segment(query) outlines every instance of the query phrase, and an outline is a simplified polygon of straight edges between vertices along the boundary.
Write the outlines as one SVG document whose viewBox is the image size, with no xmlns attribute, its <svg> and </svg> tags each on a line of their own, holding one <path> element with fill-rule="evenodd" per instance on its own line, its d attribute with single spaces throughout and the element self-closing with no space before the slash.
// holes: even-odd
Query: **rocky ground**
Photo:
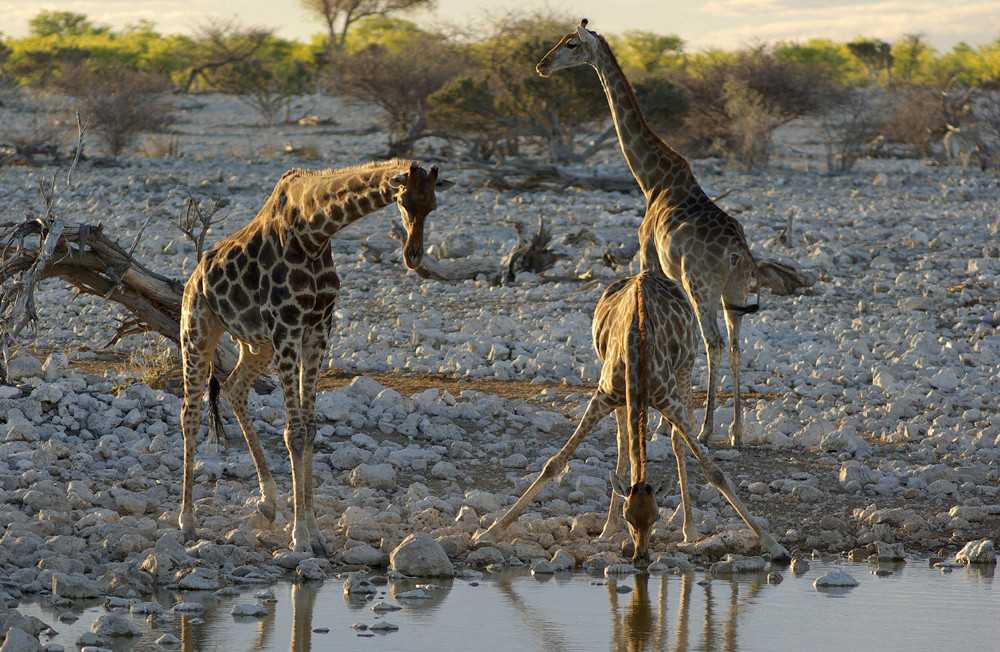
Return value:
<svg viewBox="0 0 1000 652">
<path fill-rule="evenodd" d="M 820 149 L 805 128 L 785 130 L 770 171 L 754 175 L 732 172 L 720 161 L 693 161 L 702 186 L 743 223 L 755 253 L 814 271 L 821 281 L 792 296 L 762 295 L 763 311 L 743 321 L 746 446 L 734 451 L 725 443 L 732 401 L 719 408 L 711 449 L 756 514 L 792 553 L 952 555 L 968 541 L 995 538 L 1000 526 L 1000 423 L 995 402 L 1000 389 L 1000 220 L 997 175 L 920 161 L 862 161 L 849 176 L 824 175 Z M 430 281 L 406 272 L 389 228 L 396 211 L 387 209 L 347 227 L 332 243 L 342 282 L 318 413 L 320 425 L 314 463 L 318 517 L 334 552 L 320 567 L 380 566 L 409 533 L 434 537 L 457 564 L 550 558 L 564 548 L 578 561 L 619 550 L 625 537 L 600 541 L 616 447 L 610 418 L 579 447 L 569 469 L 546 489 L 492 552 L 471 551 L 470 536 L 499 516 L 572 432 L 600 372 L 590 338 L 590 316 L 604 286 L 629 272 L 602 264 L 603 251 L 633 242 L 644 209 L 640 194 L 569 189 L 503 193 L 486 187 L 479 173 L 452 164 L 445 142 L 423 156 L 459 185 L 439 195 L 426 243 L 441 258 L 505 256 L 515 241 L 514 220 L 532 229 L 542 217 L 566 257 L 542 277 L 524 272 L 511 284 Z M 273 529 L 255 530 L 256 476 L 234 420 L 229 422 L 229 450 L 200 447 L 196 487 L 202 542 L 185 548 L 177 528 L 181 476 L 180 399 L 162 383 L 177 353 L 159 338 L 133 336 L 105 351 L 120 315 L 116 307 L 49 280 L 37 292 L 39 324 L 12 365 L 18 380 L 0 390 L 0 592 L 11 605 L 20 593 L 52 590 L 53 576 L 84 578 L 104 593 L 143 595 L 155 582 L 176 583 L 196 568 L 210 568 L 231 583 L 265 580 L 286 573 L 291 510 L 285 502 Z M 320 120 L 265 129 L 232 97 L 180 98 L 174 133 L 149 137 L 116 167 L 83 161 L 66 184 L 67 166 L 0 167 L 0 208 L 5 222 L 43 211 L 37 183 L 57 183 L 56 214 L 68 222 L 100 223 L 126 247 L 141 233 L 135 255 L 156 272 L 182 279 L 194 269 L 194 248 L 175 227 L 188 189 L 200 198 L 226 197 L 228 218 L 209 235 L 211 243 L 248 222 L 285 169 L 337 167 L 367 161 L 385 145 L 370 109 L 330 99 L 306 99 L 295 109 Z M 692 476 L 700 543 L 680 552 L 676 484 L 666 481 L 652 547 L 655 553 L 712 560 L 727 552 L 754 554 L 755 540 L 721 496 L 694 470 Z M 280 392 L 251 396 L 251 407 L 282 494 L 291 491 Z M 653 476 L 675 477 L 669 442 L 656 435 L 648 446 Z M 581 172 L 626 173 L 620 153 L 611 149 Z M 0 126 L 27 124 L 28 110 L 5 106 Z M 792 216 L 793 232 L 788 243 L 777 237 Z"/>
</svg>

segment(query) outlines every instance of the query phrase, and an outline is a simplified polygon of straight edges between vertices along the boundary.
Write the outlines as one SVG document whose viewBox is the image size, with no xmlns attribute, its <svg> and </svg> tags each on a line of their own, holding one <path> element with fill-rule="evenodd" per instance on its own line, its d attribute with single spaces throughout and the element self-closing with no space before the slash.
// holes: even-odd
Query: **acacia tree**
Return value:
<svg viewBox="0 0 1000 652">
<path fill-rule="evenodd" d="M 243 27 L 232 21 L 221 22 L 213 20 L 195 30 L 195 48 L 187 54 L 189 61 L 187 80 L 182 90 L 187 93 L 199 78 L 210 79 L 212 75 L 225 68 L 250 62 L 267 43 L 273 34 L 273 30 L 263 28 Z"/>
<path fill-rule="evenodd" d="M 886 86 L 891 85 L 891 70 L 894 58 L 891 52 L 891 45 L 885 41 L 865 40 L 859 40 L 848 44 L 849 51 L 862 62 L 869 74 L 869 79 L 873 88 L 877 88 L 882 69 L 886 72 L 887 78 Z"/>
<path fill-rule="evenodd" d="M 459 56 L 455 48 L 439 35 L 420 31 L 416 26 L 404 21 L 369 19 L 376 22 L 382 38 L 371 42 L 365 47 L 355 52 L 338 54 L 334 57 L 337 73 L 336 85 L 340 92 L 354 98 L 373 103 L 383 109 L 389 138 L 388 156 L 409 156 L 416 141 L 435 134 L 427 130 L 427 98 L 453 79 L 468 72 L 469 66 L 465 57 Z"/>
<path fill-rule="evenodd" d="M 312 15 L 319 18 L 326 26 L 328 36 L 327 47 L 327 54 L 331 56 L 335 52 L 342 52 L 348 31 L 354 23 L 367 16 L 386 15 L 392 12 L 424 6 L 431 7 L 434 0 L 300 0 L 300 5 Z"/>
</svg>

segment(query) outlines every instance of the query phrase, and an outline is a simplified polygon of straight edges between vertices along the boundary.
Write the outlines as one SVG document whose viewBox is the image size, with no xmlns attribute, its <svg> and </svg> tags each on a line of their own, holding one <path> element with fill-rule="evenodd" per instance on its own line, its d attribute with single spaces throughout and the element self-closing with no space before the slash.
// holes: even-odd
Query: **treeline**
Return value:
<svg viewBox="0 0 1000 652">
<path fill-rule="evenodd" d="M 277 38 L 272 31 L 231 22 L 206 24 L 189 35 L 161 35 L 149 20 L 120 31 L 96 24 L 80 13 L 43 11 L 29 22 L 30 36 L 18 39 L 0 37 L 0 105 L 22 91 L 59 92 L 76 98 L 99 130 L 111 155 L 122 153 L 136 133 L 169 125 L 170 96 L 207 90 L 235 94 L 250 104 L 266 125 L 298 118 L 289 113 L 294 97 L 316 93 L 340 94 L 374 103 L 383 110 L 388 155 L 411 154 L 426 137 L 446 138 L 463 157 L 484 162 L 541 150 L 553 164 L 580 161 L 615 139 L 597 78 L 591 70 L 573 69 L 543 80 L 534 73 L 534 64 L 576 22 L 570 18 L 528 13 L 513 16 L 488 31 L 471 34 L 442 34 L 420 29 L 412 22 L 377 14 L 353 21 L 333 48 L 334 34 L 317 34 L 309 44 Z M 733 51 L 688 52 L 679 36 L 634 31 L 607 35 L 652 125 L 693 156 L 724 155 L 750 169 L 767 167 L 774 128 L 804 115 L 815 116 L 824 129 L 830 171 L 846 171 L 862 155 L 962 156 L 962 163 L 995 168 L 1000 157 L 1000 116 L 989 94 L 1000 87 L 1000 39 L 979 47 L 960 43 L 944 54 L 929 46 L 924 35 L 908 35 L 892 43 L 865 38 L 842 44 L 825 39 L 757 45 Z M 130 110 L 151 120 L 125 119 Z"/>
</svg>

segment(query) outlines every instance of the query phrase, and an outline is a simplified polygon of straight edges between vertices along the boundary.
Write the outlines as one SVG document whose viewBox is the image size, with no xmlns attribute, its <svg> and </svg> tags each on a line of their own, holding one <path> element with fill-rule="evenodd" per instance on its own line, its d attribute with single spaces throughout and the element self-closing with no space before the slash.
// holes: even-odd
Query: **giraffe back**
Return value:
<svg viewBox="0 0 1000 652">
<path fill-rule="evenodd" d="M 693 309 L 682 287 L 655 270 L 647 270 L 637 275 L 614 282 L 605 291 L 596 306 L 593 323 L 593 337 L 598 356 L 604 364 L 598 390 L 621 398 L 625 403 L 627 363 L 630 355 L 646 369 L 646 398 L 649 406 L 657 407 L 665 397 L 677 391 L 676 375 L 689 375 L 698 349 L 698 325 Z M 635 357 L 640 353 L 633 338 L 630 345 L 629 334 L 637 329 L 639 314 L 636 285 L 641 284 L 643 305 L 643 328 L 646 343 L 641 347 L 645 359 L 640 361 Z"/>
</svg>

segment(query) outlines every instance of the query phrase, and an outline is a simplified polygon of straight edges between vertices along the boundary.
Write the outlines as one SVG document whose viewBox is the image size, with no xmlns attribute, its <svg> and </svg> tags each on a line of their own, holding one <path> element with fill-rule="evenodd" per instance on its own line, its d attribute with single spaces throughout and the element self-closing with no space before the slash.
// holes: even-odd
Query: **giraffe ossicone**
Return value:
<svg viewBox="0 0 1000 652">
<path fill-rule="evenodd" d="M 194 459 L 201 418 L 201 397 L 209 381 L 209 405 L 215 427 L 221 427 L 217 405 L 220 395 L 230 405 L 245 437 L 258 474 L 261 493 L 257 512 L 270 523 L 276 516 L 276 486 L 248 410 L 248 389 L 274 360 L 284 399 L 286 418 L 284 437 L 291 461 L 294 507 L 291 548 L 325 555 L 328 551 L 313 510 L 312 454 L 316 428 L 316 384 L 340 284 L 331 253 L 330 240 L 341 228 L 372 212 L 395 202 L 407 234 L 402 256 L 408 268 L 415 269 L 422 263 L 425 219 L 436 206 L 436 192 L 454 184 L 439 178 L 437 165 L 426 170 L 414 161 L 395 159 L 322 172 L 291 169 L 282 176 L 257 216 L 239 231 L 219 241 L 199 262 L 184 288 L 180 329 L 184 392 L 181 417 L 184 446 L 184 476 L 179 525 L 186 539 L 196 538 L 193 491 Z M 210 377 L 216 343 L 226 331 L 239 343 L 239 362 L 223 384 Z"/>
<path fill-rule="evenodd" d="M 723 308 L 727 328 L 729 363 L 733 380 L 734 416 L 730 431 L 730 443 L 736 447 L 742 444 L 743 425 L 739 376 L 742 354 L 739 334 L 743 316 L 756 310 L 760 303 L 749 304 L 752 286 L 759 288 L 757 266 L 740 224 L 712 201 L 698 183 L 687 160 L 654 133 L 643 116 L 632 88 L 605 38 L 587 29 L 588 20 L 584 19 L 576 29 L 566 34 L 537 64 L 536 71 L 544 78 L 561 69 L 584 65 L 593 66 L 602 82 L 626 161 L 647 201 L 646 214 L 639 229 L 640 265 L 642 270 L 660 268 L 668 277 L 681 283 L 694 306 L 708 358 L 708 395 L 704 420 L 698 439 L 706 443 L 713 430 L 719 368 L 725 344 L 717 323 L 718 309 Z"/>
</svg>

